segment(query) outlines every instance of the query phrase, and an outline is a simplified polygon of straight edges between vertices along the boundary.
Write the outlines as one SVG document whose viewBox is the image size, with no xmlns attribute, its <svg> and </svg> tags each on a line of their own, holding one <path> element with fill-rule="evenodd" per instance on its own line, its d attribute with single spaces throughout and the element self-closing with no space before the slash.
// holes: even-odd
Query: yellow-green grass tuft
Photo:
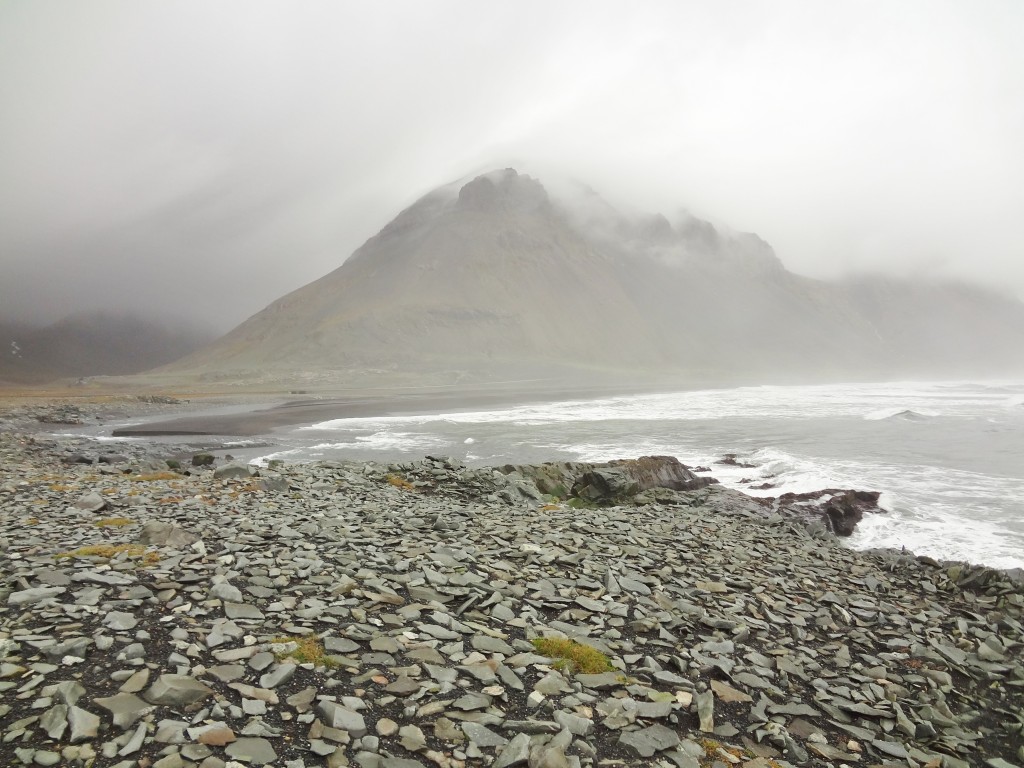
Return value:
<svg viewBox="0 0 1024 768">
<path fill-rule="evenodd" d="M 416 491 L 415 486 L 405 478 L 397 474 L 388 474 L 385 479 L 391 485 L 401 490 L 410 491 Z"/>
<path fill-rule="evenodd" d="M 106 518 L 95 521 L 94 525 L 101 528 L 108 527 L 121 527 L 134 524 L 134 521 L 126 518 Z"/>
<path fill-rule="evenodd" d="M 135 475 L 131 477 L 131 480 L 137 482 L 148 482 L 172 480 L 179 480 L 184 479 L 182 475 L 174 472 L 166 471 L 157 472 Z"/>
<path fill-rule="evenodd" d="M 337 663 L 328 655 L 320 638 L 315 635 L 311 634 L 299 637 L 278 636 L 271 639 L 272 649 L 278 661 L 290 660 L 300 664 L 311 663 L 315 666 L 335 667 Z"/>
<path fill-rule="evenodd" d="M 539 653 L 557 660 L 553 666 L 557 669 L 568 671 L 569 673 L 596 674 L 615 670 L 608 657 L 593 647 L 569 639 L 550 637 L 535 638 L 532 642 Z"/>
<path fill-rule="evenodd" d="M 55 559 L 74 558 L 97 558 L 109 560 L 120 555 L 139 559 L 142 565 L 153 565 L 161 559 L 158 552 L 147 552 L 143 545 L 123 543 L 125 544 L 109 544 L 87 545 L 71 551 L 55 555 Z"/>
</svg>

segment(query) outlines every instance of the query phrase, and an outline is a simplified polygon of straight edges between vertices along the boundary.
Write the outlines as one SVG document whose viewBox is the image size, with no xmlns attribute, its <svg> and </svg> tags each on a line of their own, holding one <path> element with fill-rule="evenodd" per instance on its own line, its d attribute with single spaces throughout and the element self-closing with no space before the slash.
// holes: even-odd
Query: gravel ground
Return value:
<svg viewBox="0 0 1024 768">
<path fill-rule="evenodd" d="M 136 766 L 382 766 L 681 766 L 1024 766 L 1024 589 L 1016 575 L 889 551 L 856 552 L 830 535 L 721 487 L 648 494 L 612 507 L 583 507 L 539 493 L 523 473 L 467 468 L 441 457 L 403 464 L 331 463 L 280 466 L 259 472 L 218 459 L 193 467 L 191 445 L 117 444 L 113 449 L 75 438 L 50 438 L 31 428 L 41 412 L 92 420 L 110 406 L 38 406 L 5 413 L 0 450 L 0 765 Z M 570 653 L 587 648 L 598 666 L 590 672 L 536 641 L 558 639 Z M 145 409 L 179 409 L 175 403 L 147 403 Z"/>
</svg>

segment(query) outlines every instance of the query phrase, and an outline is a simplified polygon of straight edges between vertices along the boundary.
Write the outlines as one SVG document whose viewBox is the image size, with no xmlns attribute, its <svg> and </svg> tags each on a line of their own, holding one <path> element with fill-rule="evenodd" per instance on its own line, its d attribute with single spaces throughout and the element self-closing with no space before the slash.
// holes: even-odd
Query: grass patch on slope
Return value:
<svg viewBox="0 0 1024 768">
<path fill-rule="evenodd" d="M 337 666 L 337 662 L 328 655 L 321 639 L 314 634 L 297 637 L 278 636 L 271 639 L 272 650 L 278 661 L 292 661 L 299 664 L 310 663 L 316 666 L 332 667 Z"/>
<path fill-rule="evenodd" d="M 597 674 L 615 670 L 607 656 L 593 647 L 569 639 L 549 637 L 535 638 L 532 643 L 539 653 L 549 657 L 555 659 L 554 668 L 572 673 Z"/>
</svg>

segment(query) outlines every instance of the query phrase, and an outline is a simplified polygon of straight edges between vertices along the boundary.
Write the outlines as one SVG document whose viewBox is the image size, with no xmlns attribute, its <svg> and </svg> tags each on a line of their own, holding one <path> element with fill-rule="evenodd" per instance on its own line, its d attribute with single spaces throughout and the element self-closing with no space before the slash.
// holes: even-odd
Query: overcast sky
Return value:
<svg viewBox="0 0 1024 768">
<path fill-rule="evenodd" d="M 966 277 L 1024 295 L 1024 3 L 979 1 L 785 2 L 437 2 L 182 2 L 0 0 L 0 316 L 50 320 L 79 309 L 110 308 L 183 315 L 227 329 L 284 293 L 329 272 L 420 194 L 456 178 L 510 165 L 542 179 L 551 173 L 584 180 L 614 203 L 670 215 L 680 208 L 768 239 L 789 269 L 822 278 L 859 270 Z"/>
</svg>

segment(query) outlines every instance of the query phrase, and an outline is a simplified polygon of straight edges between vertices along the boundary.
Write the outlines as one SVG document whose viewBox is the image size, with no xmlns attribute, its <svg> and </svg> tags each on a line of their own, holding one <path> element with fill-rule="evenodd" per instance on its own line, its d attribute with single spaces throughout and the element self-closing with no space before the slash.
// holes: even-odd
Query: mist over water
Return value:
<svg viewBox="0 0 1024 768">
<path fill-rule="evenodd" d="M 536 404 L 486 411 L 336 420 L 294 429 L 279 436 L 280 449 L 268 454 L 258 449 L 235 451 L 254 461 L 374 460 L 387 462 L 417 459 L 425 454 L 454 456 L 473 466 L 565 460 L 599 461 L 653 454 L 674 455 L 690 466 L 706 466 L 721 483 L 753 495 L 768 496 L 833 487 L 881 491 L 887 514 L 866 517 L 848 543 L 855 547 L 905 547 L 917 553 L 1008 568 L 1024 566 L 1024 382 L 972 383 L 903 383 L 812 386 L 763 386 Z M 742 467 L 716 464 L 725 454 L 735 454 Z"/>
</svg>

